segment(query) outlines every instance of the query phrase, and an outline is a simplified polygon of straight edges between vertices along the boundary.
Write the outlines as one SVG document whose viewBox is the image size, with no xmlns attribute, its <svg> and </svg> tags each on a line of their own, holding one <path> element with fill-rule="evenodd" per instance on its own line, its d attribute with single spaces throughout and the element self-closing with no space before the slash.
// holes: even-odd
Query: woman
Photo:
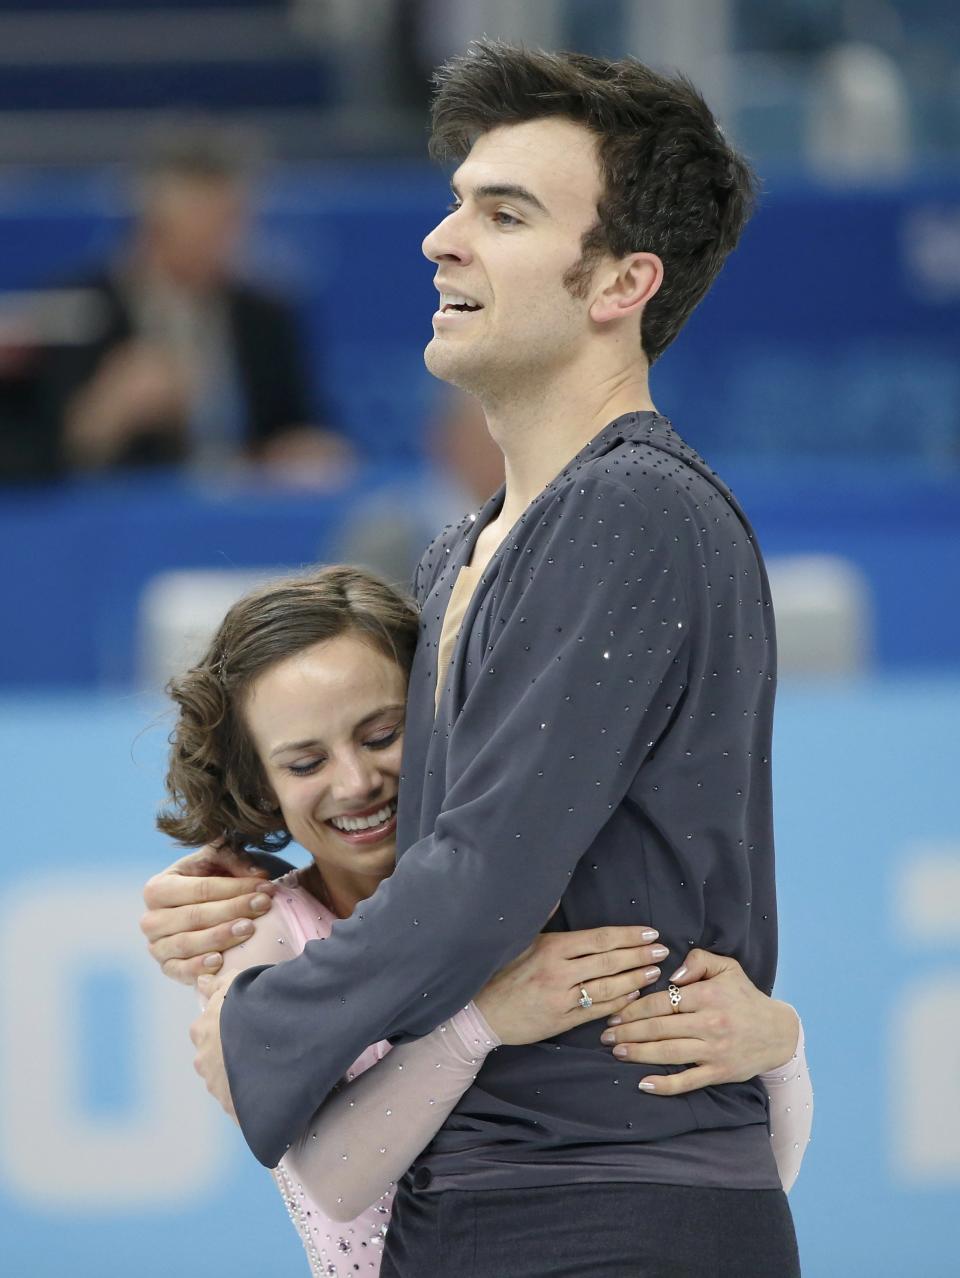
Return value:
<svg viewBox="0 0 960 1278">
<path fill-rule="evenodd" d="M 266 586 L 233 605 L 201 662 L 170 687 L 180 712 L 173 735 L 168 787 L 173 805 L 158 818 L 160 828 L 188 847 L 221 840 L 236 853 L 250 847 L 276 851 L 293 838 L 312 855 L 312 864 L 281 879 L 273 907 L 246 944 L 225 954 L 224 972 L 283 960 L 328 935 L 337 918 L 348 918 L 393 870 L 407 674 L 417 640 L 417 612 L 396 592 L 361 569 L 331 568 Z M 545 934 L 491 980 L 467 1007 L 426 1037 L 393 1049 L 383 1042 L 367 1049 L 274 1172 L 316 1274 L 377 1272 L 394 1183 L 440 1127 L 491 1051 L 501 1044 L 533 1043 L 600 1016 L 614 1016 L 657 979 L 667 953 L 652 928 L 611 928 L 598 932 Z M 773 1123 L 782 1180 L 792 1182 L 806 1141 L 810 1112 L 801 1043 L 798 1058 L 768 1083 L 785 1118 Z"/>
</svg>

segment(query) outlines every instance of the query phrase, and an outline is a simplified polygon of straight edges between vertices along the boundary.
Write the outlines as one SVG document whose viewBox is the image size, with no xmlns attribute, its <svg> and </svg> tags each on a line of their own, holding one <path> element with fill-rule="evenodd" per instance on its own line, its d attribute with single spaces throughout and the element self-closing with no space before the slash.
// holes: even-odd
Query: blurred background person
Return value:
<svg viewBox="0 0 960 1278">
<path fill-rule="evenodd" d="M 66 470 L 103 470 L 121 467 L 182 464 L 208 471 L 243 458 L 281 467 L 299 475 L 340 471 L 350 455 L 344 439 L 313 424 L 301 329 L 289 303 L 241 277 L 238 262 L 248 226 L 251 170 L 235 139 L 209 126 L 182 127 L 157 138 L 139 179 L 137 217 L 128 245 L 103 271 L 77 285 L 84 297 L 85 330 L 72 341 L 48 349 L 40 391 L 52 420 L 60 463 Z"/>
</svg>

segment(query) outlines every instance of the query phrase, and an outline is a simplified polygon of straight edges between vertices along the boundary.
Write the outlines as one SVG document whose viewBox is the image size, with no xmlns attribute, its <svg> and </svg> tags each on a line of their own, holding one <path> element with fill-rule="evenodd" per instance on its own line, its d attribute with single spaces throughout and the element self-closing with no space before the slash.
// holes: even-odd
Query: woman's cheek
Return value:
<svg viewBox="0 0 960 1278">
<path fill-rule="evenodd" d="M 299 785 L 291 784 L 291 780 L 295 781 L 300 779 L 286 779 L 275 787 L 277 796 L 286 829 L 292 833 L 295 827 L 301 825 L 305 814 L 310 809 L 311 805 L 306 786 L 301 780 Z"/>
</svg>

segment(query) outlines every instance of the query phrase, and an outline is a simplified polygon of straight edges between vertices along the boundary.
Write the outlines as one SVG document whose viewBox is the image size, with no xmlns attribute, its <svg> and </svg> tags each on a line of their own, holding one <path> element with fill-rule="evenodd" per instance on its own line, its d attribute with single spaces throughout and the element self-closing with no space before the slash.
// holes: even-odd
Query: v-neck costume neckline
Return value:
<svg viewBox="0 0 960 1278">
<path fill-rule="evenodd" d="M 647 411 L 622 415 L 612 421 L 587 443 L 535 496 L 504 536 L 484 565 L 473 565 L 472 560 L 480 536 L 502 510 L 505 497 L 504 484 L 486 501 L 472 521 L 466 535 L 462 561 L 458 567 L 444 614 L 437 650 L 437 664 L 434 694 L 435 717 L 439 710 L 443 691 L 464 623 L 479 586 L 500 560 L 516 529 L 548 494 L 576 468 L 602 451 L 611 449 L 623 439 L 622 426 L 627 420 L 650 416 L 652 430 L 655 422 L 662 422 L 668 431 L 672 429 L 669 423 L 657 413 Z"/>
</svg>

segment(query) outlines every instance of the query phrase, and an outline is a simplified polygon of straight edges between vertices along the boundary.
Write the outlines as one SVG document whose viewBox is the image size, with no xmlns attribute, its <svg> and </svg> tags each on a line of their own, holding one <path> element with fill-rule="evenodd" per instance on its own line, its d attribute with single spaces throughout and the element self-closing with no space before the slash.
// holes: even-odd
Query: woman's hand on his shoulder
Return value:
<svg viewBox="0 0 960 1278">
<path fill-rule="evenodd" d="M 184 984 L 194 984 L 199 974 L 215 972 L 223 965 L 222 952 L 246 940 L 253 932 L 252 920 L 266 913 L 271 908 L 274 886 L 266 871 L 226 847 L 210 845 L 183 857 L 147 881 L 143 894 L 146 910 L 139 923 L 148 942 L 150 952 L 167 976 Z"/>
</svg>

